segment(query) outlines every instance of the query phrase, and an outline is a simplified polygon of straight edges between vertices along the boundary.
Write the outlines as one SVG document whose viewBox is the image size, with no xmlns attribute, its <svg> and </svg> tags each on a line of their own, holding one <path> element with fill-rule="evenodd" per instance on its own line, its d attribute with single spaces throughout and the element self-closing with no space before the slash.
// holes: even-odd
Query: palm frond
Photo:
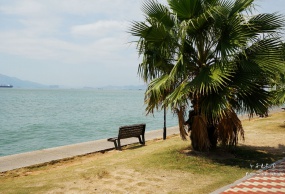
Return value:
<svg viewBox="0 0 285 194">
<path fill-rule="evenodd" d="M 184 123 L 185 123 L 184 117 L 185 113 L 185 108 L 183 105 L 174 109 L 177 114 L 178 118 L 179 126 L 180 135 L 182 139 L 183 140 L 187 140 L 187 136 L 188 136 L 187 132 L 186 132 Z"/>
<path fill-rule="evenodd" d="M 255 16 L 254 16 L 248 21 L 248 25 L 251 31 L 253 31 L 256 33 L 271 33 L 281 29 L 284 27 L 284 20 L 283 15 L 277 14 L 278 13 L 274 13 L 270 14 L 259 14 Z"/>
<path fill-rule="evenodd" d="M 224 146 L 228 145 L 229 146 L 234 146 L 238 143 L 239 135 L 244 141 L 244 131 L 241 122 L 238 117 L 236 113 L 232 110 L 227 110 L 225 115 L 220 121 L 217 127 L 218 135 L 218 139 L 222 144 Z"/>
<path fill-rule="evenodd" d="M 232 19 L 231 19 L 226 23 L 222 25 L 222 29 L 220 37 L 219 44 L 220 49 L 223 56 L 231 56 L 236 53 L 239 49 L 246 46 L 249 38 L 251 35 L 250 31 L 247 31 L 245 25 L 241 25 L 239 24 L 244 23 L 244 18 L 240 17 L 236 17 Z"/>
<path fill-rule="evenodd" d="M 167 7 L 161 4 L 157 1 L 153 0 L 148 0 L 150 1 L 146 1 L 143 3 L 142 10 L 146 15 L 149 18 L 155 19 L 157 22 L 162 23 L 169 29 L 173 27 L 175 23 L 174 18 L 170 12 L 169 11 Z"/>
<path fill-rule="evenodd" d="M 182 82 L 180 85 L 175 88 L 174 88 L 172 92 L 167 96 L 166 101 L 170 106 L 175 108 L 180 106 L 180 104 L 187 105 L 189 100 L 189 93 L 193 92 L 191 90 L 191 89 L 190 85 L 186 82 Z"/>
<path fill-rule="evenodd" d="M 186 20 L 190 19 L 196 15 L 197 13 L 202 11 L 202 6 L 201 6 L 203 1 L 201 0 L 190 0 L 192 1 L 186 0 L 178 0 L 180 1 L 174 0 L 168 0 L 168 3 L 170 7 L 173 11 L 173 12 L 177 14 L 177 17 L 181 20 Z"/>
<path fill-rule="evenodd" d="M 274 38 L 270 38 L 268 39 L 264 39 L 256 42 L 247 49 L 247 57 L 254 62 L 265 72 L 273 75 L 281 71 L 283 67 L 282 62 L 283 64 L 282 54 L 282 50 L 281 43 L 280 39 Z"/>
<path fill-rule="evenodd" d="M 182 79 L 186 77 L 186 73 L 185 69 L 186 67 L 183 62 L 183 58 L 184 58 L 183 54 L 180 54 L 178 59 L 177 60 L 177 61 L 171 70 L 169 74 L 169 79 L 173 84 L 177 78 L 182 78 Z"/>
<path fill-rule="evenodd" d="M 285 104 L 285 88 L 277 90 L 274 94 L 275 97 L 273 101 L 275 102 L 273 103 L 280 106 Z"/>
<path fill-rule="evenodd" d="M 147 105 L 146 110 L 147 114 L 152 113 L 154 109 L 158 109 L 159 105 L 162 105 L 165 98 L 167 94 L 167 91 L 169 91 L 168 77 L 167 75 L 164 75 L 153 80 L 149 85 L 145 94 L 145 104 Z"/>
<path fill-rule="evenodd" d="M 142 37 L 142 38 L 146 36 L 146 35 L 149 30 L 150 26 L 149 26 L 144 22 L 139 22 L 133 21 L 131 26 L 128 32 L 132 35 L 134 36 L 141 37 Z"/>
<path fill-rule="evenodd" d="M 231 77 L 231 71 L 228 69 L 223 69 L 216 66 L 212 66 L 208 67 L 205 67 L 200 69 L 200 73 L 191 81 L 191 86 L 196 89 L 194 92 L 201 93 L 202 95 L 207 94 L 209 94 L 213 92 L 218 92 L 219 88 L 224 87 L 226 86 L 228 81 L 230 81 Z"/>
<path fill-rule="evenodd" d="M 249 9 L 251 9 L 252 5 L 254 1 L 255 0 L 236 0 L 232 8 L 231 9 L 229 16 L 230 17 L 237 14 L 241 14 L 240 13 Z"/>
<path fill-rule="evenodd" d="M 272 90 L 273 96 L 273 100 L 274 104 L 280 106 L 280 105 L 284 105 L 285 103 L 285 71 L 284 69 L 284 73 L 279 74 L 275 80 L 274 85 L 275 86 L 273 92 Z M 285 68 L 285 63 L 284 66 Z"/>
<path fill-rule="evenodd" d="M 256 114 L 263 114 L 267 112 L 269 110 L 268 109 L 272 103 L 271 99 L 272 97 L 270 94 L 270 92 L 268 92 L 261 88 L 257 89 L 256 88 L 255 92 L 250 92 L 244 91 L 246 92 L 237 93 L 236 96 L 240 105 L 242 110 L 249 113 L 249 115 L 253 116 L 254 112 Z"/>
<path fill-rule="evenodd" d="M 204 95 L 201 99 L 201 103 L 200 108 L 201 114 L 205 115 L 210 119 L 209 122 L 217 123 L 220 118 L 224 117 L 225 113 L 225 109 L 226 111 L 230 106 L 228 98 L 226 98 L 228 90 L 226 88 L 224 91 L 214 92 L 205 96 Z"/>
</svg>

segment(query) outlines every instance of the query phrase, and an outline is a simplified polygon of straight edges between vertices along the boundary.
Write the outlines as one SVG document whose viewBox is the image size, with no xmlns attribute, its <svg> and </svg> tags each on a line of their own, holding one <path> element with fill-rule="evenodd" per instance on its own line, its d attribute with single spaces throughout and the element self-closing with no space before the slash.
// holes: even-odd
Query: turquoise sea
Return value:
<svg viewBox="0 0 285 194">
<path fill-rule="evenodd" d="M 140 90 L 109 90 L 75 89 L 18 89 L 14 88 L 10 89 L 2 89 L 0 91 L 1 104 L 0 109 L 0 157 L 19 153 L 60 146 L 101 139 L 112 137 L 117 135 L 119 126 L 140 123 L 146 123 L 146 130 L 149 131 L 163 128 L 163 111 L 155 112 L 154 115 L 145 116 L 144 91 Z M 167 114 L 167 127 L 178 125 L 177 118 L 169 111 Z"/>
</svg>

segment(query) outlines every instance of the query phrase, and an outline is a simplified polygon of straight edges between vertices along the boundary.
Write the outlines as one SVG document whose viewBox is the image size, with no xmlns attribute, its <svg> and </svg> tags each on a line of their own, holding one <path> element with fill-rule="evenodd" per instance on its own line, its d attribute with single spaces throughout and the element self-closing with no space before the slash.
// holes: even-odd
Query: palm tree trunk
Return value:
<svg viewBox="0 0 285 194">
<path fill-rule="evenodd" d="M 215 149 L 217 145 L 217 141 L 216 128 L 214 125 L 208 125 L 207 129 L 209 142 L 210 142 L 210 149 Z"/>
<path fill-rule="evenodd" d="M 210 143 L 207 128 L 207 122 L 205 117 L 200 115 L 193 117 L 193 122 L 191 128 L 192 128 L 190 137 L 192 146 L 193 149 L 197 151 L 208 151 L 210 147 Z"/>
</svg>

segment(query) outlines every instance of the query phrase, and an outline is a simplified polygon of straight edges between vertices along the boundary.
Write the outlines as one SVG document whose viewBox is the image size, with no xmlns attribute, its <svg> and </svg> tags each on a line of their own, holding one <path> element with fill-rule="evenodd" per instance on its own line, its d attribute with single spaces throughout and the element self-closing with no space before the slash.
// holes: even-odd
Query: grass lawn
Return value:
<svg viewBox="0 0 285 194">
<path fill-rule="evenodd" d="M 19 169 L 0 174 L 0 193 L 70 193 L 208 193 L 233 182 L 245 176 L 247 172 L 252 172 L 250 164 L 272 163 L 284 157 L 285 157 L 285 112 L 280 112 L 269 116 L 268 118 L 258 118 L 243 121 L 246 141 L 242 142 L 241 140 L 239 146 L 230 150 L 219 148 L 216 151 L 205 153 L 196 152 L 191 149 L 189 141 L 182 141 L 179 136 L 172 136 L 164 141 L 160 139 L 146 142 L 146 146 L 134 145 L 125 147 L 122 151 L 110 151 L 103 153 L 96 153 L 34 167 Z"/>
</svg>

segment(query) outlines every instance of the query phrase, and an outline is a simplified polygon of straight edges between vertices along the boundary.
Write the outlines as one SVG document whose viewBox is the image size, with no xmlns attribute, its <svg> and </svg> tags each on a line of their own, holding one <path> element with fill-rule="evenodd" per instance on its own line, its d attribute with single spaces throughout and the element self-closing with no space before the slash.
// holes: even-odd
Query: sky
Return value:
<svg viewBox="0 0 285 194">
<path fill-rule="evenodd" d="M 140 85 L 144 84 L 137 74 L 137 70 L 140 60 L 136 48 L 136 44 L 131 42 L 135 39 L 127 32 L 130 27 L 132 21 L 143 21 L 144 17 L 141 11 L 142 0 L 0 0 L 0 74 L 48 85 L 58 85 L 70 87 L 91 87 Z M 256 8 L 262 13 L 269 13 L 278 12 L 285 15 L 285 0 L 257 0 L 254 2 L 260 6 Z M 157 0 L 165 4 L 166 0 Z"/>
</svg>

